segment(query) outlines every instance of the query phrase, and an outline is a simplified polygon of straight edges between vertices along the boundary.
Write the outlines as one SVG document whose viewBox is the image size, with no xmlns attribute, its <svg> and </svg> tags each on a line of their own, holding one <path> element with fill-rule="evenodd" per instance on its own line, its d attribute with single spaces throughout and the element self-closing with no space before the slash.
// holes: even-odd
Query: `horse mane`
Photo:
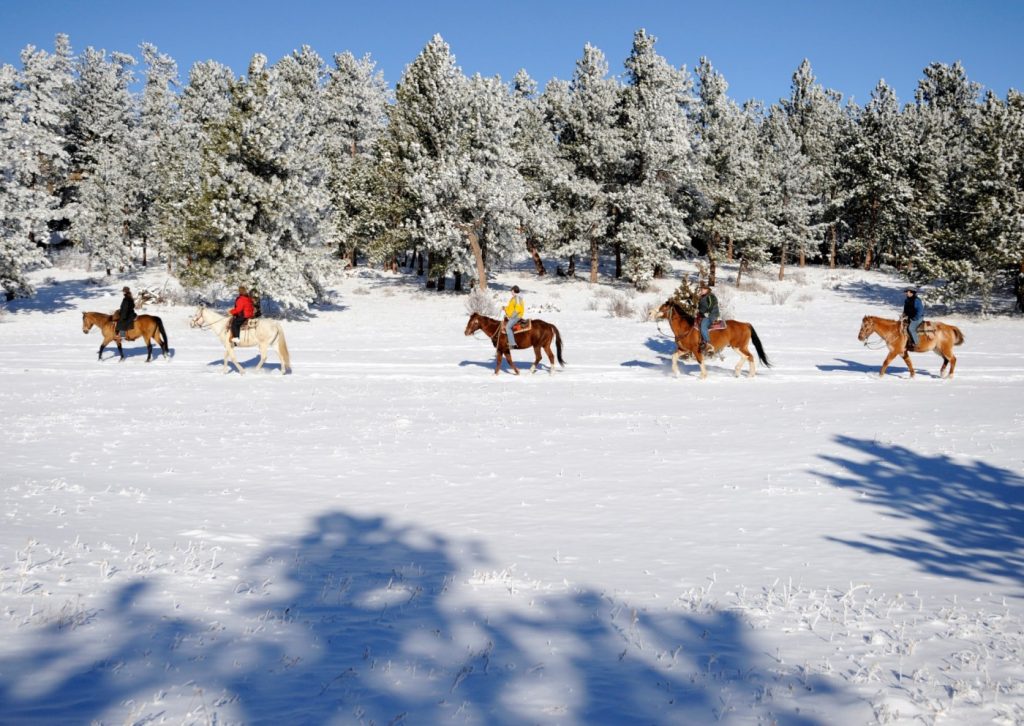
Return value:
<svg viewBox="0 0 1024 726">
<path fill-rule="evenodd" d="M 680 303 L 673 299 L 669 299 L 665 303 L 670 306 L 676 314 L 683 318 L 691 327 L 695 321 L 693 315 L 686 311 Z"/>
</svg>

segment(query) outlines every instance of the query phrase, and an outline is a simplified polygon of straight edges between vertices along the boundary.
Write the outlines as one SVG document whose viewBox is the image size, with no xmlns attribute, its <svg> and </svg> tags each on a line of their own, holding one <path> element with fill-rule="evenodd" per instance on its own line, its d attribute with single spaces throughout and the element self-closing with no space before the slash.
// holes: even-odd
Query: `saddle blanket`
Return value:
<svg viewBox="0 0 1024 726">
<path fill-rule="evenodd" d="M 513 327 L 513 332 L 517 334 L 521 332 L 529 331 L 532 326 L 532 319 L 522 319 L 516 323 Z M 501 330 L 506 330 L 504 323 Z"/>
<path fill-rule="evenodd" d="M 725 319 L 718 319 L 711 324 L 709 330 L 723 330 L 727 329 L 727 325 Z M 698 318 L 696 322 L 697 326 L 701 325 L 700 324 L 700 318 Z"/>
</svg>

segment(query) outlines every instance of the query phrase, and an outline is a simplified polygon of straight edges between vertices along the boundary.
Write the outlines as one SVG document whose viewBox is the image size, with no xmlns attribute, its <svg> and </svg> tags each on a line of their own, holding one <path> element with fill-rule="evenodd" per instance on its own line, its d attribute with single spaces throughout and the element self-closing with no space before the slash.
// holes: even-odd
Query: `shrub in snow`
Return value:
<svg viewBox="0 0 1024 726">
<path fill-rule="evenodd" d="M 500 313 L 500 308 L 497 302 L 486 293 L 477 287 L 473 287 L 466 300 L 465 304 L 467 312 L 471 313 L 478 313 L 490 317 L 498 317 Z"/>
<path fill-rule="evenodd" d="M 636 314 L 636 310 L 628 298 L 624 295 L 614 295 L 609 301 L 606 308 L 612 316 L 621 318 L 632 317 Z"/>
</svg>

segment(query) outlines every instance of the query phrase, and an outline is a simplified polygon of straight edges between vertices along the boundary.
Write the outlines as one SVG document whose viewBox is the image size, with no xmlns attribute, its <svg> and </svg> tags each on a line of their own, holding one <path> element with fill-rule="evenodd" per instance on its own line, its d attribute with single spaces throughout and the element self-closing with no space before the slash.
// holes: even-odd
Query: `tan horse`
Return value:
<svg viewBox="0 0 1024 726">
<path fill-rule="evenodd" d="M 939 322 L 925 321 L 918 329 L 919 344 L 912 352 L 908 347 L 909 337 L 905 328 L 899 321 L 872 316 L 864 316 L 858 337 L 864 344 L 872 334 L 877 334 L 887 345 L 888 353 L 881 367 L 879 375 L 883 376 L 892 360 L 898 355 L 902 356 L 910 372 L 910 377 L 915 377 L 915 370 L 908 353 L 932 351 L 944 359 L 940 371 L 940 377 L 947 377 L 946 369 L 948 365 L 948 379 L 953 377 L 957 359 L 953 352 L 953 347 L 963 344 L 964 336 L 956 326 Z"/>
<path fill-rule="evenodd" d="M 539 319 L 532 319 L 530 330 L 515 333 L 517 346 L 521 348 L 533 347 L 535 354 L 535 361 L 530 370 L 535 373 L 541 361 L 541 348 L 545 350 L 550 362 L 549 373 L 553 373 L 555 360 L 551 347 L 552 339 L 556 344 L 558 363 L 564 368 L 565 363 L 562 357 L 562 341 L 558 329 L 553 325 Z M 503 357 L 507 360 L 513 372 L 518 375 L 519 371 L 511 357 L 504 325 L 499 321 L 474 312 L 470 317 L 464 335 L 469 336 L 480 330 L 488 336 L 496 349 L 495 376 L 499 373 Z"/>
<path fill-rule="evenodd" d="M 706 379 L 707 373 L 704 361 L 704 354 L 699 327 L 692 316 L 679 305 L 670 299 L 650 314 L 653 320 L 667 319 L 675 337 L 676 349 L 672 357 L 672 368 L 674 376 L 679 377 L 678 361 L 680 357 L 688 355 L 696 359 L 700 367 L 700 379 Z M 757 333 L 751 324 L 733 320 L 727 320 L 725 329 L 709 331 L 710 342 L 716 353 L 730 347 L 736 350 L 741 356 L 734 370 L 734 375 L 738 377 L 745 362 L 749 364 L 749 377 L 756 376 L 756 362 L 748 347 L 752 342 L 760 360 L 766 367 L 771 367 Z"/>
<path fill-rule="evenodd" d="M 169 358 L 168 338 L 160 316 L 139 315 L 134 320 L 133 327 L 122 335 L 128 340 L 133 341 L 140 337 L 144 338 L 147 348 L 147 363 L 152 360 L 153 347 L 151 341 L 155 339 L 160 347 L 164 357 Z M 120 338 L 116 330 L 116 322 L 113 315 L 97 312 L 83 312 L 82 331 L 87 334 L 94 326 L 99 328 L 103 335 L 103 339 L 98 352 L 98 359 L 102 359 L 102 354 L 106 345 L 115 340 L 121 361 L 125 358 Z"/>
<path fill-rule="evenodd" d="M 282 363 L 281 373 L 285 374 L 291 372 L 290 357 L 283 330 L 278 322 L 263 317 L 255 319 L 255 325 L 242 327 L 238 347 L 249 347 L 258 346 L 260 350 L 260 358 L 255 370 L 260 370 L 264 365 L 269 347 L 276 342 Z M 231 316 L 224 315 L 200 306 L 190 322 L 190 327 L 210 330 L 218 336 L 225 348 L 224 363 L 224 373 L 229 372 L 229 359 L 241 375 L 245 373 L 235 354 L 234 347 L 230 341 L 230 332 Z"/>
</svg>

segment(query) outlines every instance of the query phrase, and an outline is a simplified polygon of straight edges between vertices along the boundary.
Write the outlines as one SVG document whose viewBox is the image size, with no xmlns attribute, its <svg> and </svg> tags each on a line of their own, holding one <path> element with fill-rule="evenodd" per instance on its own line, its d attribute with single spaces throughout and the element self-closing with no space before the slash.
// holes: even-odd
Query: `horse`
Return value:
<svg viewBox="0 0 1024 726">
<path fill-rule="evenodd" d="M 151 342 L 154 338 L 160 347 L 164 357 L 169 358 L 168 338 L 161 317 L 149 315 L 137 315 L 131 328 L 122 335 L 128 340 L 133 341 L 140 337 L 144 338 L 147 348 L 147 363 L 152 360 L 153 347 Z M 98 360 L 101 360 L 105 346 L 113 340 L 115 341 L 122 363 L 125 357 L 120 338 L 116 330 L 116 321 L 113 315 L 97 312 L 83 312 L 82 332 L 86 334 L 95 326 L 99 328 L 103 335 L 103 340 L 98 351 Z"/>
<path fill-rule="evenodd" d="M 554 372 L 555 355 L 552 353 L 551 344 L 553 338 L 556 344 L 558 364 L 562 367 L 566 366 L 562 356 L 562 340 L 557 327 L 539 319 L 531 319 L 529 329 L 514 334 L 517 346 L 521 348 L 534 348 L 535 360 L 530 370 L 535 373 L 541 362 L 541 348 L 545 351 L 550 361 L 549 374 Z M 495 375 L 499 374 L 503 357 L 507 360 L 514 374 L 519 376 L 519 370 L 513 360 L 509 349 L 505 327 L 502 322 L 474 312 L 470 317 L 465 330 L 465 335 L 470 336 L 480 329 L 488 336 L 496 349 Z"/>
<path fill-rule="evenodd" d="M 911 379 L 915 376 L 915 370 L 908 353 L 933 351 L 944 359 L 940 371 L 940 377 L 953 378 L 957 359 L 953 352 L 953 348 L 964 343 L 964 336 L 957 326 L 939 322 L 925 321 L 918 329 L 919 341 L 917 346 L 912 352 L 909 347 L 909 336 L 900 321 L 871 316 L 864 316 L 857 339 L 866 344 L 870 335 L 877 334 L 887 345 L 888 353 L 881 367 L 879 377 L 884 376 L 887 368 L 893 359 L 898 355 L 902 356 L 910 372 Z"/>
<path fill-rule="evenodd" d="M 240 342 L 234 345 L 242 347 L 260 346 L 260 358 L 256 370 L 260 370 L 265 363 L 268 348 L 276 341 L 278 346 L 278 353 L 282 362 L 282 375 L 291 371 L 290 358 L 283 330 L 278 322 L 263 317 L 255 319 L 255 326 L 243 325 L 239 336 Z M 224 363 L 224 374 L 229 371 L 229 359 L 241 375 L 245 373 L 235 355 L 234 348 L 230 340 L 230 328 L 231 318 L 200 306 L 190 322 L 190 327 L 208 329 L 214 332 L 220 339 L 225 348 Z"/>
<path fill-rule="evenodd" d="M 278 343 L 278 353 L 281 357 L 281 374 L 291 373 L 292 361 L 288 354 L 288 345 L 285 341 L 285 332 L 281 328 L 281 324 L 265 317 L 256 317 L 243 327 L 239 335 L 239 342 L 233 345 L 230 340 L 231 328 L 231 316 L 220 314 L 201 305 L 187 326 L 191 328 L 202 328 L 213 332 L 224 346 L 224 373 L 228 372 L 227 362 L 229 359 L 240 374 L 245 375 L 238 358 L 234 356 L 234 346 L 248 348 L 259 345 L 259 364 L 255 367 L 258 372 L 266 361 L 266 351 L 274 342 Z M 254 320 L 256 325 L 250 325 Z"/>
<path fill-rule="evenodd" d="M 672 357 L 672 368 L 674 376 L 679 377 L 678 361 L 681 356 L 688 355 L 693 356 L 697 361 L 701 370 L 700 379 L 706 379 L 707 375 L 702 341 L 699 328 L 692 315 L 688 313 L 676 302 L 669 300 L 650 313 L 653 320 L 667 319 L 675 337 L 676 348 Z M 725 320 L 725 329 L 711 330 L 709 336 L 715 354 L 727 347 L 735 349 L 741 357 L 734 370 L 734 375 L 738 377 L 745 361 L 749 364 L 748 377 L 754 377 L 756 373 L 756 362 L 748 347 L 752 341 L 760 361 L 767 367 L 771 367 L 760 340 L 753 326 L 749 323 L 732 320 Z"/>
</svg>

